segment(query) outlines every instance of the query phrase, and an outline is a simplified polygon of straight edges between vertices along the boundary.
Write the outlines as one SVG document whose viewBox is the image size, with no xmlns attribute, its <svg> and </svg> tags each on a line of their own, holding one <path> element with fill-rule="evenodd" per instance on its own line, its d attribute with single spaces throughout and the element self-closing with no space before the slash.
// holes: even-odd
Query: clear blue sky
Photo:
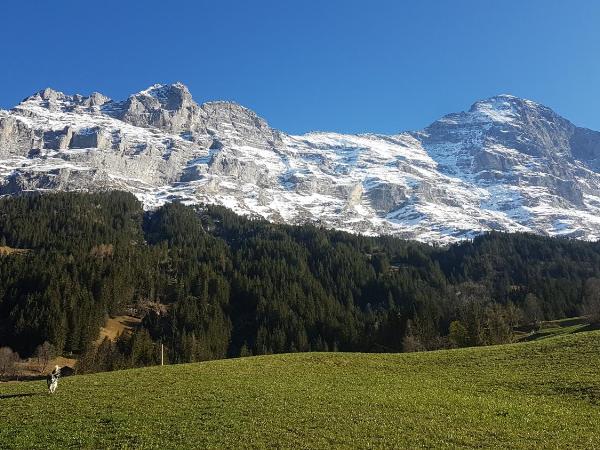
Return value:
<svg viewBox="0 0 600 450">
<path fill-rule="evenodd" d="M 9 108 L 28 95 L 47 86 L 70 93 L 98 91 L 119 100 L 152 84 L 181 81 L 188 85 L 196 101 L 230 99 L 252 108 L 276 128 L 295 133 L 316 130 L 391 133 L 409 129 L 420 129 L 445 113 L 467 109 L 474 100 L 506 92 L 544 103 L 577 124 L 600 130 L 600 1 L 519 0 L 515 1 L 454 0 L 418 1 L 337 0 L 141 1 L 22 0 L 2 2 L 0 17 L 0 107 Z"/>
</svg>

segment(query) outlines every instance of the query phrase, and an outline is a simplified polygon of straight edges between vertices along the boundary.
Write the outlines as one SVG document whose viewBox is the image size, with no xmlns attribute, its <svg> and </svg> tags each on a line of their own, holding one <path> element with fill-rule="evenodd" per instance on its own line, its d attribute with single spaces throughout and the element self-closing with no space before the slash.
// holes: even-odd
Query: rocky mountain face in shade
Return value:
<svg viewBox="0 0 600 450">
<path fill-rule="evenodd" d="M 386 135 L 350 135 L 322 132 L 295 136 L 273 129 L 251 110 L 230 102 L 196 103 L 185 85 L 178 83 L 170 85 L 155 85 L 122 101 L 114 101 L 101 94 L 67 95 L 48 88 L 28 98 L 9 111 L 0 110 L 0 195 L 16 195 L 25 191 L 122 189 L 133 192 L 149 209 L 168 201 L 221 204 L 239 213 L 261 216 L 273 221 L 291 223 L 315 223 L 347 231 L 371 234 L 392 234 L 424 241 L 445 243 L 472 237 L 486 230 L 526 231 L 588 239 L 600 238 L 600 132 L 577 127 L 545 106 L 505 94 L 475 103 L 468 111 L 446 115 L 421 131 Z"/>
</svg>

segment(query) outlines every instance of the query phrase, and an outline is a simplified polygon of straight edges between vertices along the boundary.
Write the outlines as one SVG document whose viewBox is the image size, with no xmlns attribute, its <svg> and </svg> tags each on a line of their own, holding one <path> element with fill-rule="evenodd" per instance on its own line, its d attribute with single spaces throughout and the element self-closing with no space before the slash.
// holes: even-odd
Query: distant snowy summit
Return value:
<svg viewBox="0 0 600 450">
<path fill-rule="evenodd" d="M 543 105 L 505 94 L 476 102 L 468 111 L 446 115 L 421 131 L 393 135 L 318 133 L 295 136 L 273 129 L 252 111 L 232 102 L 195 103 L 186 85 L 178 84 L 154 85 L 119 102 L 100 94 L 70 96 L 47 88 L 28 98 L 9 111 L 0 110 L 0 195 L 17 194 L 27 191 L 120 189 L 132 192 L 149 208 L 170 201 L 221 204 L 241 214 L 257 215 L 272 221 L 296 224 L 309 222 L 347 231 L 371 234 L 393 234 L 422 241 L 446 243 L 471 237 L 486 230 L 524 231 L 594 240 L 600 238 L 600 132 L 577 127 Z"/>
</svg>

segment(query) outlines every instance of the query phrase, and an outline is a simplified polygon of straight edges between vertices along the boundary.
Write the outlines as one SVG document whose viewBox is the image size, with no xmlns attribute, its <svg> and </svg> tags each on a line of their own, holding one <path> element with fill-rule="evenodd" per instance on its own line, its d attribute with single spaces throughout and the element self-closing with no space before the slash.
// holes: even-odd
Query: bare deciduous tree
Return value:
<svg viewBox="0 0 600 450">
<path fill-rule="evenodd" d="M 596 278 L 589 278 L 586 282 L 584 288 L 584 296 L 581 309 L 581 313 L 589 318 L 594 323 L 600 322 L 600 279 Z"/>
<path fill-rule="evenodd" d="M 15 375 L 16 364 L 20 359 L 19 355 L 15 352 L 9 347 L 2 347 L 0 350 L 0 375 L 6 377 L 10 377 Z"/>
<path fill-rule="evenodd" d="M 40 372 L 40 373 L 44 373 L 50 360 L 56 356 L 56 352 L 54 346 L 47 341 L 37 347 L 35 353 L 37 360 Z"/>
<path fill-rule="evenodd" d="M 413 322 L 409 320 L 407 325 L 407 329 L 406 334 L 403 339 L 403 352 L 414 352 L 425 351 L 426 348 L 421 341 L 415 329 L 416 328 Z"/>
<path fill-rule="evenodd" d="M 544 318 L 544 313 L 542 307 L 542 302 L 536 295 L 532 293 L 528 293 L 526 296 L 524 306 L 524 313 L 525 323 L 537 326 Z"/>
</svg>

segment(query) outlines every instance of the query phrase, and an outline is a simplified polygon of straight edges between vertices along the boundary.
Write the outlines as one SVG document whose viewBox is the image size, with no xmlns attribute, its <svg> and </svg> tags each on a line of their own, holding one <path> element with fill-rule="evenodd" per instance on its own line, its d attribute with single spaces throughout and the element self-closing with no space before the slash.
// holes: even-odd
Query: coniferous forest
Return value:
<svg viewBox="0 0 600 450">
<path fill-rule="evenodd" d="M 25 357 L 46 340 L 62 353 L 79 357 L 82 372 L 155 364 L 158 360 L 157 344 L 164 343 L 170 363 L 272 353 L 306 351 L 400 352 L 510 342 L 515 327 L 577 315 L 600 292 L 600 243 L 520 234 L 489 233 L 471 241 L 443 248 L 390 237 L 366 237 L 328 230 L 311 225 L 289 226 L 241 217 L 221 207 L 172 204 L 146 212 L 132 194 L 119 192 L 38 194 L 0 199 L 0 347 L 7 345 Z M 126 313 L 143 318 L 139 327 L 114 341 L 106 340 L 95 346 L 98 334 L 107 317 Z"/>
</svg>

